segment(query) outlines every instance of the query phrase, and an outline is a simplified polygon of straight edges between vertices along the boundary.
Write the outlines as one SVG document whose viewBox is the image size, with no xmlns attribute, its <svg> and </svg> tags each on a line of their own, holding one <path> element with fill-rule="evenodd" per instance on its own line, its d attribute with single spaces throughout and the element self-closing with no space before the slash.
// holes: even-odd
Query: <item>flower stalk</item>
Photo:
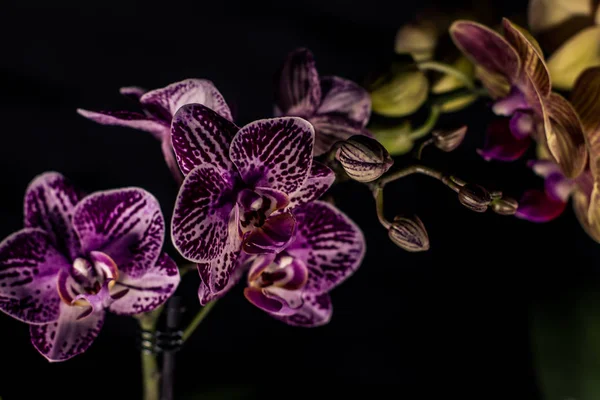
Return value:
<svg viewBox="0 0 600 400">
<path fill-rule="evenodd" d="M 450 65 L 441 62 L 433 61 L 425 61 L 417 64 L 418 68 L 422 71 L 429 70 L 439 72 L 443 74 L 452 76 L 458 79 L 464 83 L 465 87 L 471 90 L 476 89 L 475 84 L 472 79 L 456 68 Z"/>
<path fill-rule="evenodd" d="M 156 355 L 155 340 L 157 323 L 163 307 L 159 307 L 151 312 L 135 316 L 138 320 L 142 335 L 141 350 L 142 379 L 143 385 L 143 400 L 160 400 L 160 380 L 161 376 Z"/>
<path fill-rule="evenodd" d="M 193 334 L 196 329 L 205 318 L 210 312 L 217 302 L 216 299 L 203 306 L 200 310 L 184 331 L 182 337 L 182 341 L 185 342 Z"/>
</svg>

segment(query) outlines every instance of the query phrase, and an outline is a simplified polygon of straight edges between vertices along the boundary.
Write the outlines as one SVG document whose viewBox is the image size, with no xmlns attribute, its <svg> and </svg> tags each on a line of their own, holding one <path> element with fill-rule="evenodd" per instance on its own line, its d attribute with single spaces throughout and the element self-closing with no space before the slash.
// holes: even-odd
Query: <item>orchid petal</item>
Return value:
<svg viewBox="0 0 600 400">
<path fill-rule="evenodd" d="M 330 76 L 321 78 L 322 97 L 320 105 L 316 112 L 318 114 L 331 114 L 343 116 L 357 123 L 364 128 L 367 124 L 371 113 L 371 100 L 367 91 L 357 84 L 349 80 L 334 76 Z"/>
<path fill-rule="evenodd" d="M 288 212 L 269 217 L 261 227 L 255 228 L 244 237 L 243 244 L 243 250 L 248 254 L 254 254 L 277 253 L 285 248 L 289 244 L 293 237 L 295 229 L 296 223 L 294 216 Z"/>
<path fill-rule="evenodd" d="M 296 50 L 288 55 L 279 74 L 276 90 L 277 96 L 277 105 L 282 112 L 287 115 L 308 116 L 314 113 L 321 101 L 321 88 L 318 73 L 315 66 L 314 56 L 309 50 L 302 48 Z"/>
<path fill-rule="evenodd" d="M 557 174 L 558 173 L 562 174 L 560 167 L 554 161 L 550 160 L 534 160 L 528 162 L 528 166 L 533 170 L 535 174 L 543 178 L 546 178 L 553 174 Z"/>
<path fill-rule="evenodd" d="M 556 173 L 550 175 L 546 178 L 544 182 L 545 186 L 545 190 L 548 196 L 556 200 L 561 201 L 566 203 L 574 189 L 576 187 L 576 183 L 571 179 L 565 178 L 562 173 Z"/>
<path fill-rule="evenodd" d="M 492 121 L 488 126 L 486 131 L 484 147 L 476 151 L 487 161 L 493 160 L 508 161 L 513 161 L 521 157 L 528 149 L 532 142 L 530 137 L 526 137 L 522 139 L 517 139 L 511 132 L 509 125 L 510 123 L 508 118 L 501 118 Z"/>
<path fill-rule="evenodd" d="M 27 187 L 24 202 L 25 228 L 39 228 L 45 231 L 50 237 L 56 249 L 69 258 L 74 259 L 80 252 L 79 240 L 72 226 L 72 216 L 76 205 L 84 195 L 78 190 L 62 175 L 56 172 L 48 172 L 35 177 Z"/>
<path fill-rule="evenodd" d="M 424 61 L 432 58 L 438 41 L 439 32 L 436 28 L 435 24 L 430 21 L 423 21 L 415 23 L 409 23 L 401 27 L 398 31 L 395 38 L 395 45 L 394 49 L 397 54 L 411 54 L 415 61 Z"/>
<path fill-rule="evenodd" d="M 118 266 L 119 270 L 131 277 L 137 277 L 143 275 L 147 269 L 152 268 L 158 259 L 163 244 L 165 227 L 163 218 L 158 201 L 147 191 L 137 188 L 126 188 L 121 189 L 98 192 L 88 196 L 77 205 L 73 217 L 73 223 L 81 241 L 83 252 L 100 251 L 112 258 Z"/>
<path fill-rule="evenodd" d="M 309 271 L 309 278 L 303 290 L 318 293 L 322 293 L 330 290 L 349 277 L 360 265 L 364 256 L 366 246 L 364 237 L 359 227 L 340 211 L 328 203 L 320 201 L 315 201 L 294 209 L 294 213 L 297 223 L 297 229 L 296 238 L 286 250 L 291 256 L 296 257 L 304 261 Z"/>
<path fill-rule="evenodd" d="M 595 203 L 591 203 L 589 194 L 578 190 L 572 195 L 575 215 L 586 233 L 594 240 L 600 244 L 600 224 L 598 220 L 593 222 L 588 219 L 590 206 Z"/>
<path fill-rule="evenodd" d="M 401 117 L 413 114 L 424 104 L 429 95 L 429 81 L 423 71 L 419 70 L 416 67 L 392 72 L 375 81 L 371 86 L 370 93 L 373 111 L 378 114 L 388 117 Z"/>
<path fill-rule="evenodd" d="M 232 221 L 235 198 L 232 198 L 232 191 L 234 186 L 235 178 L 211 165 L 207 164 L 196 167 L 186 177 L 179 191 L 174 209 L 171 228 L 173 244 L 183 257 L 193 262 L 203 262 L 217 259 L 222 257 L 230 235 L 239 236 L 237 232 L 240 217 Z"/>
<path fill-rule="evenodd" d="M 306 327 L 315 327 L 325 325 L 330 321 L 332 314 L 332 306 L 330 297 L 328 293 L 318 294 L 304 292 L 303 297 L 303 305 L 296 310 L 294 314 L 286 316 L 282 316 L 272 315 L 276 318 L 291 326 Z"/>
<path fill-rule="evenodd" d="M 528 24 L 534 34 L 547 30 L 560 24 L 575 16 L 587 16 L 593 14 L 590 0 L 530 0 L 528 10 Z"/>
<path fill-rule="evenodd" d="M 587 141 L 590 158 L 590 169 L 595 177 L 600 177 L 600 114 L 599 110 L 600 98 L 600 67 L 595 67 L 587 70 L 579 77 L 571 95 L 572 102 L 573 106 L 580 118 Z"/>
<path fill-rule="evenodd" d="M 296 117 L 284 117 L 259 120 L 242 127 L 233 139 L 230 150 L 230 158 L 235 165 L 245 183 L 254 186 L 269 187 L 290 194 L 302 187 L 310 171 L 312 160 L 313 147 L 315 135 L 313 126 L 306 120 Z"/>
<path fill-rule="evenodd" d="M 44 325 L 31 325 L 30 329 L 31 341 L 35 348 L 50 362 L 65 361 L 87 350 L 96 338 L 104 322 L 104 310 L 95 312 L 82 319 L 77 319 L 81 314 L 83 307 L 72 306 L 60 303 L 60 316 L 56 322 L 52 322 Z"/>
<path fill-rule="evenodd" d="M 310 173 L 304 185 L 290 196 L 290 200 L 287 209 L 292 209 L 306 203 L 310 202 L 319 198 L 328 190 L 335 180 L 335 173 L 328 167 L 323 164 L 313 160 Z"/>
<path fill-rule="evenodd" d="M 247 269 L 248 266 L 244 264 L 245 259 L 248 257 L 242 253 L 236 253 L 231 262 L 236 264 L 231 270 L 229 278 L 224 288 L 217 292 L 212 292 L 208 286 L 201 278 L 198 290 L 198 296 L 200 304 L 204 306 L 210 302 L 221 297 L 235 286 L 242 278 Z M 205 264 L 199 264 L 198 269 L 200 276 L 205 275 L 203 271 L 210 267 Z M 211 263 L 215 264 L 215 260 Z"/>
<path fill-rule="evenodd" d="M 142 96 L 144 94 L 148 91 L 147 90 L 143 88 L 135 86 L 131 86 L 127 87 L 123 87 L 119 89 L 120 94 L 128 98 L 137 102 L 139 102 L 139 100 Z"/>
<path fill-rule="evenodd" d="M 264 310 L 274 314 L 282 316 L 295 314 L 296 310 L 303 306 L 303 292 L 300 290 L 290 290 L 285 288 L 273 286 L 262 288 L 261 292 L 267 299 L 278 302 L 280 305 L 278 310 Z M 253 296 L 249 297 L 247 297 L 252 303 Z M 261 308 L 261 306 L 253 302 L 256 305 Z M 248 290 L 247 288 L 244 293 Z"/>
<path fill-rule="evenodd" d="M 234 124 L 202 104 L 189 104 L 180 108 L 174 116 L 172 126 L 172 141 L 177 160 L 183 174 L 187 175 L 194 167 L 207 163 L 225 171 L 231 171 L 233 167 L 229 158 L 229 150 L 232 140 L 238 129 Z"/>
<path fill-rule="evenodd" d="M 244 294 L 247 300 L 257 307 L 261 309 L 270 313 L 275 314 L 281 311 L 283 307 L 282 303 L 279 299 L 266 296 L 266 295 L 262 289 L 257 288 L 248 287 L 244 289 Z"/>
<path fill-rule="evenodd" d="M 528 190 L 519 201 L 519 206 L 515 215 L 519 218 L 534 222 L 548 222 L 560 216 L 566 207 L 566 203 L 549 196 L 546 192 L 538 190 Z"/>
<path fill-rule="evenodd" d="M 232 117 L 230 109 L 222 95 L 211 81 L 203 79 L 189 79 L 171 84 L 163 88 L 150 91 L 144 94 L 140 99 L 140 103 L 144 105 L 148 108 L 155 108 L 163 115 L 173 116 L 183 106 L 189 104 L 201 104 L 212 110 L 227 120 L 232 121 Z"/>
<path fill-rule="evenodd" d="M 169 126 L 161 121 L 136 112 L 122 111 L 102 111 L 96 112 L 83 109 L 77 109 L 77 113 L 86 118 L 103 125 L 119 126 L 136 129 L 151 133 L 157 140 L 161 140 L 169 134 Z"/>
<path fill-rule="evenodd" d="M 146 270 L 143 275 L 135 277 L 131 277 L 124 273 L 121 273 L 118 280 L 110 291 L 112 297 L 119 297 L 109 307 L 110 311 L 119 314 L 130 315 L 149 312 L 161 305 L 174 293 L 180 281 L 180 277 L 177 264 L 164 252 L 153 267 Z"/>
<path fill-rule="evenodd" d="M 57 275 L 60 269 L 69 268 L 69 262 L 63 255 L 54 248 L 51 237 L 41 229 L 27 228 L 10 235 L 0 243 L 0 310 L 21 321 L 32 324 L 39 324 L 55 321 L 58 317 L 60 299 L 57 290 Z"/>
<path fill-rule="evenodd" d="M 499 99 L 509 95 L 511 88 L 511 84 L 506 77 L 501 74 L 497 73 L 492 73 L 486 70 L 480 66 L 475 66 L 475 76 L 479 79 L 490 95 L 494 99 Z"/>
<path fill-rule="evenodd" d="M 511 133 L 518 139 L 523 139 L 531 135 L 534 131 L 534 120 L 532 115 L 528 113 L 517 111 L 513 115 L 509 123 Z"/>
<path fill-rule="evenodd" d="M 525 111 L 530 108 L 526 98 L 523 92 L 514 86 L 510 91 L 509 94 L 495 102 L 492 107 L 492 111 L 497 115 L 502 116 L 511 116 L 516 112 L 520 110 Z"/>
<path fill-rule="evenodd" d="M 360 135 L 374 137 L 371 133 L 365 129 L 343 117 L 330 115 L 313 116 L 310 120 L 315 130 L 315 135 L 314 156 L 318 156 L 326 153 L 331 150 L 335 143 L 345 140 L 355 135 Z"/>
</svg>

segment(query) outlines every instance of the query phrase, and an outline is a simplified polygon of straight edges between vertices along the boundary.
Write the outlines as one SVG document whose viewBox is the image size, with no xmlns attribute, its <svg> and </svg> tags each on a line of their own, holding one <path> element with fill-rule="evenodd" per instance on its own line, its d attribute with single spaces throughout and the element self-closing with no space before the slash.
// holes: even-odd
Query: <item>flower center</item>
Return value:
<svg viewBox="0 0 600 400">
<path fill-rule="evenodd" d="M 308 271 L 304 262 L 294 257 L 283 251 L 274 258 L 267 256 L 258 256 L 256 261 L 251 268 L 249 275 L 249 285 L 253 288 L 260 289 L 270 287 L 276 287 L 291 290 L 295 290 L 302 289 L 306 283 L 308 276 Z"/>
<path fill-rule="evenodd" d="M 289 198 L 284 193 L 270 189 L 256 189 L 255 190 L 245 189 L 239 192 L 237 202 L 240 207 L 240 226 L 242 233 L 247 232 L 262 226 L 270 215 L 275 211 L 285 208 L 289 203 Z"/>
</svg>

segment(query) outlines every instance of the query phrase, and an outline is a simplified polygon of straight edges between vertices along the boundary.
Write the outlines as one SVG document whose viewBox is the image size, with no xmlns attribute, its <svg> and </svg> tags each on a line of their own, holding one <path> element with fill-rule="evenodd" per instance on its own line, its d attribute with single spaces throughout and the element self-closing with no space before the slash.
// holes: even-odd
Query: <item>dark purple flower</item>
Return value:
<svg viewBox="0 0 600 400">
<path fill-rule="evenodd" d="M 75 188 L 59 173 L 49 172 L 35 178 L 27 188 L 24 206 L 25 228 L 11 235 L 0 243 L 0 310 L 30 325 L 31 340 L 36 349 L 50 361 L 64 361 L 86 350 L 96 337 L 103 323 L 106 309 L 118 314 L 129 315 L 151 311 L 163 303 L 175 291 L 180 278 L 176 264 L 161 250 L 164 238 L 164 220 L 158 203 L 152 195 L 142 189 L 130 188 L 100 192 L 85 196 Z"/>
<path fill-rule="evenodd" d="M 328 189 L 335 177 L 329 168 L 312 160 L 314 129 L 310 123 L 299 117 L 287 117 L 259 120 L 240 128 L 210 109 L 200 104 L 185 105 L 175 114 L 172 127 L 172 142 L 179 166 L 185 177 L 176 201 L 172 223 L 172 237 L 174 245 L 185 258 L 199 264 L 199 273 L 207 289 L 207 298 L 218 296 L 226 291 L 242 250 L 246 254 L 276 253 L 287 245 L 292 238 L 296 224 L 292 209 L 299 205 L 316 199 Z"/>
<path fill-rule="evenodd" d="M 371 113 L 371 101 L 368 92 L 354 82 L 335 76 L 320 77 L 316 69 L 313 55 L 308 49 L 300 48 L 289 54 L 279 73 L 276 86 L 276 116 L 285 115 L 301 117 L 311 122 L 315 129 L 315 139 L 314 152 L 315 156 L 323 154 L 330 150 L 334 143 L 341 141 L 358 134 L 373 136 L 365 129 Z"/>
<path fill-rule="evenodd" d="M 173 116 L 182 105 L 195 103 L 202 104 L 232 122 L 231 112 L 223 97 L 211 81 L 199 79 L 188 79 L 170 85 L 164 88 L 148 91 L 134 87 L 127 87 L 121 88 L 120 92 L 138 103 L 143 112 L 117 111 L 103 111 L 97 112 L 80 109 L 76 110 L 79 114 L 101 124 L 123 126 L 146 131 L 150 133 L 161 142 L 161 147 L 167 164 L 174 176 L 181 180 L 181 173 L 174 157 L 171 142 L 170 128 Z"/>
<path fill-rule="evenodd" d="M 297 208 L 293 211 L 297 221 L 297 232 L 293 240 L 284 250 L 277 254 L 258 255 L 247 258 L 244 265 L 249 268 L 248 277 L 248 286 L 244 292 L 247 299 L 261 309 L 290 325 L 310 327 L 326 324 L 331 318 L 332 308 L 329 292 L 346 279 L 359 267 L 365 252 L 365 241 L 361 231 L 347 216 L 328 203 L 320 201 L 315 201 Z"/>
</svg>

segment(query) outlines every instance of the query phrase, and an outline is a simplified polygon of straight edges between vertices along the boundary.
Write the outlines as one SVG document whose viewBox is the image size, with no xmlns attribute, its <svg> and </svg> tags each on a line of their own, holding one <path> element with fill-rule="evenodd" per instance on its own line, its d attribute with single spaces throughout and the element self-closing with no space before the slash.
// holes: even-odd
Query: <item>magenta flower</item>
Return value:
<svg viewBox="0 0 600 400">
<path fill-rule="evenodd" d="M 189 79 L 169 85 L 164 88 L 148 91 L 135 87 L 125 87 L 120 90 L 122 94 L 137 101 L 143 112 L 119 111 L 103 111 L 97 112 L 78 109 L 79 114 L 98 123 L 106 125 L 114 125 L 128 127 L 148 132 L 161 142 L 161 146 L 165 160 L 173 175 L 181 181 L 181 174 L 173 153 L 170 130 L 173 115 L 182 105 L 195 103 L 202 104 L 229 120 L 232 121 L 231 112 L 223 97 L 211 81 L 198 79 Z"/>
<path fill-rule="evenodd" d="M 151 311 L 163 303 L 175 291 L 180 279 L 176 263 L 161 251 L 164 238 L 164 220 L 158 203 L 152 195 L 142 189 L 129 188 L 100 192 L 85 196 L 58 173 L 50 172 L 39 176 L 32 181 L 26 191 L 24 207 L 25 228 L 7 237 L 0 245 L 0 310 L 30 325 L 31 340 L 35 348 L 50 361 L 63 361 L 83 352 L 92 344 L 104 322 L 105 309 L 118 314 L 130 315 Z"/>
<path fill-rule="evenodd" d="M 369 120 L 371 112 L 371 101 L 367 91 L 354 82 L 335 76 L 320 77 L 316 69 L 313 55 L 308 49 L 298 49 L 289 54 L 279 73 L 276 88 L 276 116 L 284 115 L 301 117 L 311 122 L 315 129 L 315 136 L 314 155 L 318 156 L 330 150 L 333 144 L 357 134 L 372 136 L 365 128 Z"/>
<path fill-rule="evenodd" d="M 328 203 L 320 201 L 316 201 L 297 208 L 293 211 L 297 221 L 297 230 L 293 241 L 282 251 L 277 254 L 258 255 L 250 257 L 244 263 L 249 268 L 248 279 L 248 286 L 243 292 L 250 302 L 277 318 L 291 325 L 302 326 L 319 326 L 327 323 L 331 319 L 332 308 L 329 292 L 346 279 L 359 267 L 365 253 L 365 241 L 361 230 L 344 214 Z"/>
<path fill-rule="evenodd" d="M 286 247 L 294 235 L 296 221 L 291 211 L 299 205 L 316 199 L 328 189 L 335 177 L 330 169 L 312 160 L 314 137 L 314 130 L 311 124 L 299 117 L 287 117 L 259 120 L 240 128 L 210 109 L 200 104 L 182 106 L 175 115 L 172 128 L 172 142 L 179 166 L 185 177 L 176 201 L 172 223 L 172 240 L 176 248 L 186 259 L 199 264 L 199 273 L 207 289 L 206 299 L 220 295 L 228 289 L 241 252 L 248 254 L 275 253 Z"/>
</svg>

